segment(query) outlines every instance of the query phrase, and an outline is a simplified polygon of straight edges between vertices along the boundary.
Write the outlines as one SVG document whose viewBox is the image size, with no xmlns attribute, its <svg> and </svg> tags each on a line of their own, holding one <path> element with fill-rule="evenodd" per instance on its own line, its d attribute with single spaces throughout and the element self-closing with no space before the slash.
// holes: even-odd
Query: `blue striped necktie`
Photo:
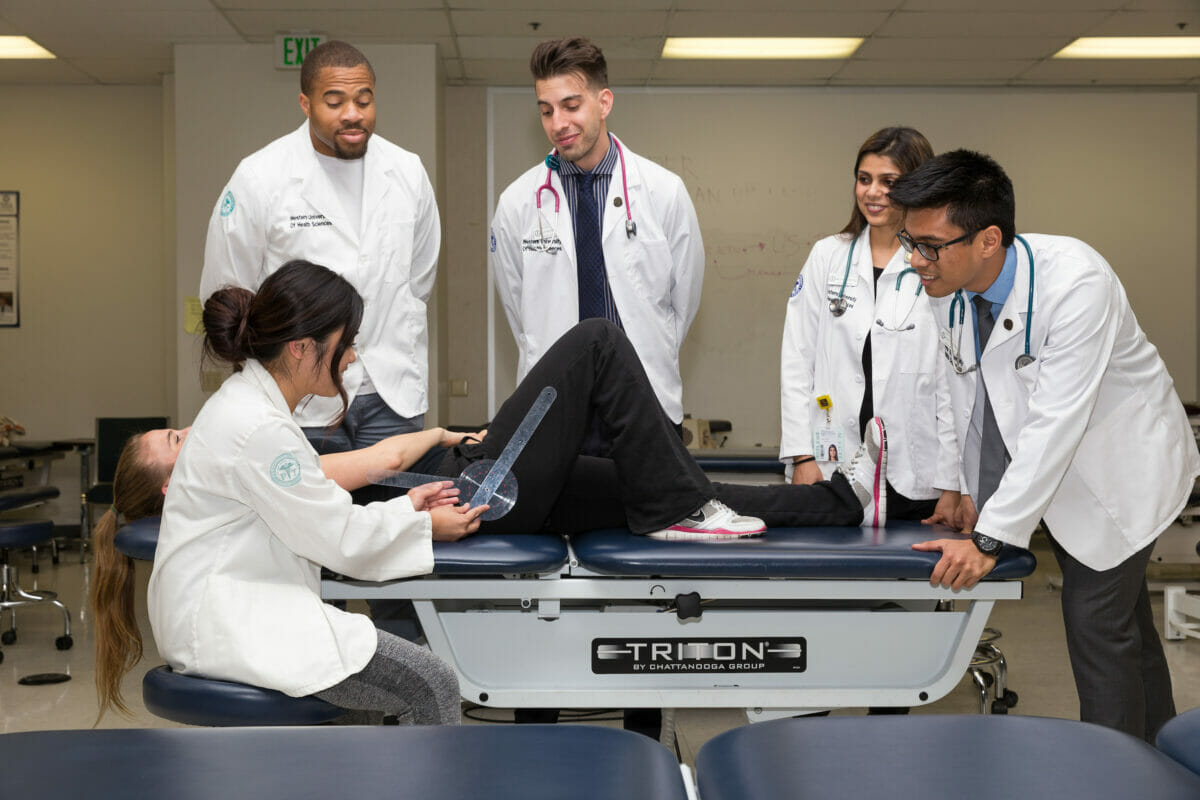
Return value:
<svg viewBox="0 0 1200 800">
<path fill-rule="evenodd" d="M 613 320 L 607 312 L 606 298 L 608 291 L 599 221 L 599 213 L 593 190 L 594 173 L 579 174 L 577 181 L 575 225 L 578 287 L 578 308 L 580 321 L 591 318 L 608 318 L 619 324 L 619 318 Z M 615 304 L 612 308 L 612 315 L 616 316 Z"/>
</svg>

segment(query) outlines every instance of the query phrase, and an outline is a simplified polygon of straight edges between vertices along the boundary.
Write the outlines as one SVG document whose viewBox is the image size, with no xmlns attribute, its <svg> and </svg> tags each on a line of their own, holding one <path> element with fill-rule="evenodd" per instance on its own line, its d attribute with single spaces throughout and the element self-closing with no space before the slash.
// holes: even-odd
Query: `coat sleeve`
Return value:
<svg viewBox="0 0 1200 800">
<path fill-rule="evenodd" d="M 815 404 L 814 389 L 816 352 L 822 344 L 817 341 L 821 314 L 824 308 L 823 297 L 828 269 L 828 258 L 821 254 L 821 247 L 819 242 L 812 250 L 797 280 L 787 304 L 781 352 L 781 434 L 780 459 L 786 461 L 797 455 L 811 454 L 813 450 L 812 410 Z"/>
<path fill-rule="evenodd" d="M 1089 424 L 1123 319 L 1119 291 L 1112 273 L 1093 264 L 1076 265 L 1077 278 L 1071 283 L 1069 294 L 1040 303 L 1033 309 L 1048 325 L 1043 342 L 1035 353 L 1040 368 L 1028 399 L 1028 412 L 1010 453 L 1012 458 L 996 490 L 981 513 L 976 528 L 990 536 L 1019 547 L 1027 547 L 1035 528 L 1053 499 L 1073 459 Z M 1054 266 L 1069 269 L 1063 258 Z"/>
<path fill-rule="evenodd" d="M 440 218 L 433 189 L 427 174 L 422 167 L 418 167 L 420 174 L 413 243 L 410 285 L 415 296 L 426 302 L 431 295 L 436 277 L 440 248 L 441 233 Z"/>
<path fill-rule="evenodd" d="M 499 297 L 519 350 L 524 351 L 522 344 L 524 332 L 521 313 L 523 269 L 521 246 L 521 235 L 518 217 L 508 196 L 510 189 L 501 197 L 491 225 L 489 247 L 489 262 Z"/>
<path fill-rule="evenodd" d="M 200 299 L 205 300 L 217 290 L 226 286 L 238 286 L 255 290 L 266 276 L 267 235 L 264 209 L 270 205 L 270 198 L 261 196 L 254 177 L 243 162 L 236 170 L 215 204 L 208 227 L 200 286 Z"/>
<path fill-rule="evenodd" d="M 290 551 L 315 563 L 357 579 L 377 581 L 428 573 L 432 570 L 432 519 L 428 513 L 414 511 L 407 496 L 363 506 L 353 505 L 350 495 L 321 473 L 319 459 L 297 430 L 284 419 L 262 425 L 251 436 L 234 462 L 244 501 L 266 524 L 277 539 Z"/>
<path fill-rule="evenodd" d="M 672 262 L 671 304 L 674 311 L 676 341 L 682 343 L 686 337 L 700 306 L 705 267 L 705 253 L 699 223 L 692 201 L 682 180 L 676 177 L 674 183 L 674 192 L 667 205 L 662 227 L 668 239 Z"/>
</svg>

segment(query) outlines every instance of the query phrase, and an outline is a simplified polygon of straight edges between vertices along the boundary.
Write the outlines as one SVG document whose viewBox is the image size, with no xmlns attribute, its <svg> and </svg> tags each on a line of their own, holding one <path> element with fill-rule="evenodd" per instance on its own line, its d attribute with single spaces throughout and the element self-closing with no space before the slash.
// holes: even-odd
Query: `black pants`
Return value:
<svg viewBox="0 0 1200 800">
<path fill-rule="evenodd" d="M 1153 547 L 1153 543 L 1110 570 L 1094 571 L 1069 555 L 1051 535 L 1050 541 L 1063 574 L 1062 606 L 1068 650 L 1079 697 L 1081 720 L 1115 728 L 1152 743 L 1160 727 L 1176 713 L 1169 669 L 1153 618 L 1145 574 Z"/>
<path fill-rule="evenodd" d="M 862 506 L 843 477 L 809 486 L 776 485 L 758 486 L 712 484 L 683 445 L 674 426 L 660 406 L 637 355 L 621 330 L 607 321 L 593 319 L 582 322 L 558 340 L 537 363 L 498 412 L 482 442 L 457 445 L 447 453 L 438 470 L 439 475 L 456 476 L 472 461 L 497 458 L 544 386 L 554 386 L 558 396 L 512 468 L 519 486 L 515 508 L 502 518 L 482 524 L 481 533 L 569 533 L 592 529 L 626 527 L 640 535 L 670 526 L 715 497 L 739 512 L 762 518 L 768 526 L 846 525 L 861 523 Z M 577 455 L 595 416 L 600 419 L 611 438 L 611 459 Z"/>
</svg>

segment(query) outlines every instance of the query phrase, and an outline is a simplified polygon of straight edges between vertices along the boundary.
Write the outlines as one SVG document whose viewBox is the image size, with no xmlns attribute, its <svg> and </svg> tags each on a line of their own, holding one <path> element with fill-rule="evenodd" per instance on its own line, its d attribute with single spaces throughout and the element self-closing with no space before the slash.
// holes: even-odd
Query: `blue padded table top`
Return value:
<svg viewBox="0 0 1200 800">
<path fill-rule="evenodd" d="M 846 800 L 891 800 L 928 797 L 968 797 L 972 800 L 1011 800 L 1015 798 L 1059 798 L 1184 800 L 1200 797 L 1200 778 L 1144 742 L 1114 730 L 1076 721 L 1009 715 L 914 715 L 838 717 L 778 720 L 735 729 L 711 739 L 700 749 L 696 761 L 699 795 L 706 800 Z"/>
<path fill-rule="evenodd" d="M 522 573 L 543 573 L 557 570 L 565 564 L 568 557 L 567 547 L 561 537 L 548 535 L 497 534 L 474 535 L 455 542 L 435 542 L 433 547 L 435 562 L 433 574 L 452 575 L 486 575 Z"/>
<path fill-rule="evenodd" d="M 60 497 L 60 490 L 50 485 L 28 489 L 24 489 L 0 494 L 0 512 L 13 510 L 42 503 Z"/>
<path fill-rule="evenodd" d="M 438 542 L 434 544 L 435 574 L 472 575 L 493 575 L 503 573 L 542 573 L 557 570 L 565 564 L 568 555 L 566 546 L 560 537 L 543 535 L 485 535 L 471 537 L 455 542 Z M 154 560 L 161 517 L 147 517 L 125 525 L 117 533 L 114 540 L 115 548 L 124 555 L 143 560 Z"/>
<path fill-rule="evenodd" d="M 442 727 L 327 727 L 119 730 L 82 730 L 0 734 L 0 773 L 7 798 L 171 798 L 175 800 L 328 800 L 332 798 L 393 798 L 419 800 L 460 800 L 467 797 L 494 800 L 613 800 L 684 800 L 686 793 L 675 758 L 657 742 L 627 731 L 583 725 L 489 725 Z"/>
<path fill-rule="evenodd" d="M 845 579 L 911 579 L 928 580 L 941 554 L 911 550 L 912 544 L 938 538 L 968 538 L 941 526 L 925 526 L 917 522 L 897 521 L 883 529 L 848 527 L 769 528 L 764 537 L 717 542 L 660 541 L 633 535 L 622 529 L 585 532 L 571 539 L 579 562 L 593 572 L 611 575 L 644 576 Z M 1036 559 L 1028 551 L 1005 547 L 989 579 L 1011 579 L 1029 576 L 1036 567 Z"/>
</svg>

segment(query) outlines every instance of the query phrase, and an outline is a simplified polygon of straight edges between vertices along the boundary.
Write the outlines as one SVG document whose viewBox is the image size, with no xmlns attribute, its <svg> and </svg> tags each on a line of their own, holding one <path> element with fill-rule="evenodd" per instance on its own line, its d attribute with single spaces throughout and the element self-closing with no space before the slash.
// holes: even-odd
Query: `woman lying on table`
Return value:
<svg viewBox="0 0 1200 800">
<path fill-rule="evenodd" d="M 205 354 L 233 364 L 236 372 L 205 405 L 189 430 L 148 432 L 126 444 L 114 482 L 114 508 L 99 521 L 95 537 L 97 568 L 92 597 L 97 629 L 97 679 L 102 714 L 110 705 L 124 711 L 119 680 L 142 656 L 134 611 L 132 562 L 113 550 L 118 512 L 126 521 L 161 513 L 162 520 L 149 591 L 150 619 L 159 652 L 175 671 L 276 689 L 292 696 L 313 695 L 340 707 L 406 715 L 416 724 L 455 723 L 459 716 L 458 686 L 452 669 L 424 648 L 375 629 L 369 617 L 340 610 L 321 601 L 319 587 L 321 566 L 356 579 L 381 581 L 428 573 L 433 567 L 432 541 L 453 541 L 472 533 L 562 533 L 627 525 L 633 532 L 668 539 L 724 539 L 761 535 L 765 526 L 856 525 L 874 517 L 872 506 L 884 479 L 886 445 L 879 420 L 855 459 L 830 481 L 809 485 L 712 485 L 687 451 L 659 406 L 633 348 L 617 327 L 596 319 L 578 325 L 551 348 L 499 410 L 482 440 L 436 430 L 394 437 L 364 450 L 318 458 L 290 414 L 308 395 L 343 396 L 341 374 L 354 358 L 352 343 L 361 319 L 362 299 L 346 280 L 326 268 L 296 260 L 269 276 L 256 294 L 238 287 L 219 290 L 204 303 Z M 432 483 L 385 502 L 354 506 L 347 491 L 367 485 L 368 475 L 380 469 L 409 469 L 420 459 L 424 471 L 455 478 L 470 462 L 497 457 L 544 386 L 554 387 L 558 395 L 511 469 L 520 487 L 517 503 L 506 516 L 480 524 L 486 506 L 461 505 L 451 482 Z M 600 415 L 613 438 L 611 460 L 576 455 L 594 414 Z M 726 503 L 755 516 L 738 515 Z"/>
</svg>

